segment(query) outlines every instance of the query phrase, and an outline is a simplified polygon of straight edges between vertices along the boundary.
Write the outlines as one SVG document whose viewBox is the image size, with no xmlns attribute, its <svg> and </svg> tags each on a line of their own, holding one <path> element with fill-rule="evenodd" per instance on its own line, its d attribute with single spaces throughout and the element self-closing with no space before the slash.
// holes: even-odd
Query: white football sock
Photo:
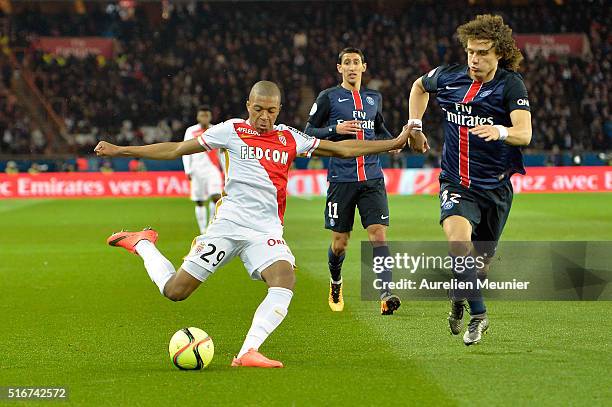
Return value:
<svg viewBox="0 0 612 407">
<path fill-rule="evenodd" d="M 257 350 L 267 338 L 281 323 L 287 314 L 288 308 L 293 295 L 292 291 L 288 289 L 279 287 L 269 287 L 267 295 L 257 309 L 255 313 L 251 327 L 247 334 L 245 341 L 237 357 L 239 358 L 252 348 Z"/>
<path fill-rule="evenodd" d="M 145 240 L 140 240 L 135 246 L 137 252 L 144 261 L 144 265 L 151 279 L 159 288 L 162 295 L 164 295 L 164 288 L 169 279 L 175 274 L 175 269 L 171 262 L 165 258 L 152 242 Z"/>
<path fill-rule="evenodd" d="M 208 206 L 209 212 L 208 220 L 209 224 L 213 220 L 216 210 L 216 202 L 215 202 L 211 199 L 209 202 Z"/>
<path fill-rule="evenodd" d="M 196 205 L 195 208 L 195 212 L 196 218 L 200 231 L 201 234 L 204 234 L 208 225 L 207 207 L 205 206 L 200 206 Z"/>
</svg>

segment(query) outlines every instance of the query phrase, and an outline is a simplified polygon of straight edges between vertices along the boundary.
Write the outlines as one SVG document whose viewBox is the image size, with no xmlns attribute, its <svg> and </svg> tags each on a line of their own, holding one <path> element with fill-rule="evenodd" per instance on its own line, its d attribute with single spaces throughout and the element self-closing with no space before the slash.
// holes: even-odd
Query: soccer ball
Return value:
<svg viewBox="0 0 612 407">
<path fill-rule="evenodd" d="M 198 328 L 192 327 L 184 328 L 176 332 L 172 337 L 169 344 L 169 354 L 173 364 L 178 368 L 182 370 L 199 370 L 208 366 L 213 358 L 214 352 L 214 345 L 212 340 L 206 332 Z"/>
</svg>

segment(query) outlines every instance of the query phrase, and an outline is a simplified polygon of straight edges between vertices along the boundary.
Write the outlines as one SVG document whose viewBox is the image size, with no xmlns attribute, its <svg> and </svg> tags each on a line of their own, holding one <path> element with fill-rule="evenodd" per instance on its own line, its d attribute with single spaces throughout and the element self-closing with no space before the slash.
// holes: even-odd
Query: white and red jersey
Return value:
<svg viewBox="0 0 612 407">
<path fill-rule="evenodd" d="M 188 155 L 182 157 L 185 174 L 189 175 L 196 174 L 204 177 L 208 174 L 212 173 L 216 176 L 220 176 L 220 163 L 219 156 L 217 151 L 212 151 Z M 205 128 L 204 130 L 199 123 L 195 125 L 191 126 L 185 131 L 184 139 L 185 141 L 196 138 L 205 132 Z"/>
<path fill-rule="evenodd" d="M 207 150 L 226 149 L 226 171 L 225 192 L 214 219 L 226 219 L 238 225 L 256 232 L 282 234 L 283 220 L 286 204 L 288 172 L 293 161 L 297 155 L 310 156 L 319 144 L 319 140 L 283 124 L 276 125 L 272 131 L 260 134 L 244 119 L 231 119 L 207 130 L 197 138 L 200 144 Z"/>
</svg>

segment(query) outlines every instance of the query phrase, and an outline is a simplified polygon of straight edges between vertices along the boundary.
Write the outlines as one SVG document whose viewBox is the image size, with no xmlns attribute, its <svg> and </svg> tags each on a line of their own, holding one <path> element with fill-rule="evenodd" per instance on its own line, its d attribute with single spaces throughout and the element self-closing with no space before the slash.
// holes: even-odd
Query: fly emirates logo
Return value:
<svg viewBox="0 0 612 407">
<path fill-rule="evenodd" d="M 287 165 L 289 158 L 289 153 L 285 151 L 281 151 L 273 149 L 250 146 L 241 146 L 241 159 L 255 159 L 260 160 L 264 159 L 276 163 Z"/>
<path fill-rule="evenodd" d="M 476 115 L 471 115 L 472 111 L 472 106 L 459 103 L 454 103 L 456 112 L 452 112 L 444 108 L 446 115 L 446 120 L 452 123 L 456 124 L 460 126 L 472 127 L 480 125 L 494 125 L 493 117 L 483 117 Z"/>
<path fill-rule="evenodd" d="M 353 120 L 356 120 L 360 122 L 360 125 L 362 129 L 367 130 L 373 130 L 375 125 L 375 124 L 374 120 L 367 120 L 367 115 L 365 111 L 354 110 L 353 113 Z M 336 124 L 340 124 L 346 120 L 338 119 Z"/>
</svg>

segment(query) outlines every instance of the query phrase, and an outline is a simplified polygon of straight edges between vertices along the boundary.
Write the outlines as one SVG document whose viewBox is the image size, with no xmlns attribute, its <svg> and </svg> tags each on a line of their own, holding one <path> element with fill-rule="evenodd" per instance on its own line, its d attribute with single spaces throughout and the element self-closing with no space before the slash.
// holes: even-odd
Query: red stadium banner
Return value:
<svg viewBox="0 0 612 407">
<path fill-rule="evenodd" d="M 56 55 L 66 57 L 71 57 L 84 58 L 90 55 L 101 55 L 107 58 L 112 58 L 114 50 L 114 43 L 112 39 L 100 37 L 41 37 L 32 43 L 33 48 L 39 50 Z"/>
<path fill-rule="evenodd" d="M 514 175 L 511 179 L 515 193 L 562 193 L 585 192 L 612 192 L 612 167 L 527 167 L 527 175 Z M 437 194 L 439 190 L 438 178 L 440 169 L 385 169 L 384 173 L 388 194 L 410 195 L 417 194 Z M 308 195 L 325 195 L 327 186 L 325 170 L 303 170 L 290 173 L 288 188 L 288 193 L 295 196 Z"/>
<path fill-rule="evenodd" d="M 608 167 L 528 167 L 526 176 L 514 175 L 511 180 L 516 193 L 561 193 L 584 192 L 612 192 L 612 168 Z M 412 195 L 417 194 L 437 194 L 439 190 L 439 169 L 386 169 L 384 173 L 388 194 Z M 288 188 L 289 194 L 294 196 L 307 195 L 324 195 L 327 187 L 325 170 L 307 170 L 290 172 Z"/>
<path fill-rule="evenodd" d="M 149 172 L 87 173 L 44 173 L 33 175 L 28 174 L 0 175 L 0 198 L 80 198 L 162 196 L 168 197 L 177 196 L 188 196 L 190 185 L 183 172 L 174 172 Z"/>
<path fill-rule="evenodd" d="M 437 194 L 439 190 L 438 179 L 439 169 L 385 169 L 384 172 L 386 187 L 389 194 L 399 194 L 403 195 L 422 194 Z M 294 196 L 325 195 L 327 190 L 327 170 L 298 170 L 290 172 L 288 183 L 288 194 Z"/>
<path fill-rule="evenodd" d="M 584 192 L 608 192 L 612 191 L 612 167 L 599 166 L 597 167 L 528 167 L 526 176 L 513 176 L 511 179 L 515 193 L 561 193 Z"/>
<path fill-rule="evenodd" d="M 0 175 L 0 198 L 85 198 L 108 197 L 185 197 L 189 195 L 189 183 L 183 172 L 176 171 L 164 172 L 122 172 L 105 174 L 84 172 L 78 173 L 56 173 Z M 586 192 L 612 192 L 612 167 L 528 167 L 528 174 L 524 176 L 516 175 L 511 178 L 515 193 L 563 193 Z M 439 190 L 438 176 L 440 169 L 387 169 L 384 174 L 389 195 L 437 194 Z M 296 170 L 290 172 L 287 186 L 289 195 L 298 196 L 325 196 L 327 188 L 327 174 L 325 170 Z"/>
<path fill-rule="evenodd" d="M 591 52 L 587 36 L 582 33 L 577 33 L 573 34 L 540 35 L 534 34 L 530 35 L 526 34 L 519 34 L 514 36 L 518 47 L 526 52 L 529 58 L 541 53 L 546 59 L 551 55 L 567 55 L 584 57 Z"/>
</svg>

